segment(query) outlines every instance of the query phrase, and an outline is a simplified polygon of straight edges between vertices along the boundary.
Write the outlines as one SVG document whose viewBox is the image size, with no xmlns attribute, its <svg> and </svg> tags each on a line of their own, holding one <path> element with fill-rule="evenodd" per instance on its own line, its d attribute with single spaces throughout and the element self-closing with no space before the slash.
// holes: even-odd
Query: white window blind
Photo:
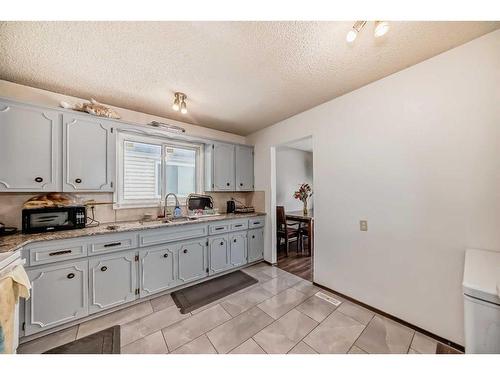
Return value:
<svg viewBox="0 0 500 375">
<path fill-rule="evenodd" d="M 162 146 L 130 141 L 124 141 L 123 180 L 123 199 L 127 201 L 148 201 L 160 199 L 160 195 L 161 191 L 160 186 Z"/>
</svg>

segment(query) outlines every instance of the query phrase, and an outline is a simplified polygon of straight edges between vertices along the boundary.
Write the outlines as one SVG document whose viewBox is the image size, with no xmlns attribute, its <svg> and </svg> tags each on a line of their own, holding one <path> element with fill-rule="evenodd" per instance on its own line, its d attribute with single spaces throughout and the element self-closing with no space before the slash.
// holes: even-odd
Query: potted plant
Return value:
<svg viewBox="0 0 500 375">
<path fill-rule="evenodd" d="M 305 183 L 304 183 L 300 186 L 299 190 L 294 192 L 294 198 L 299 200 L 303 202 L 303 214 L 306 216 L 308 213 L 307 203 L 307 199 L 312 196 L 313 192 L 312 193 L 312 189 L 309 184 Z"/>
</svg>

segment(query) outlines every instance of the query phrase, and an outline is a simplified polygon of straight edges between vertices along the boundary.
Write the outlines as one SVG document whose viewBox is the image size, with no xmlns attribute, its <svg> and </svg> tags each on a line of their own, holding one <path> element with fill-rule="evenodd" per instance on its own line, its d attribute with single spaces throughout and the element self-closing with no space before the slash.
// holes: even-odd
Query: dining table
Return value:
<svg viewBox="0 0 500 375">
<path fill-rule="evenodd" d="M 302 210 L 296 211 L 289 211 L 285 212 L 286 220 L 292 222 L 297 222 L 301 224 L 305 224 L 307 228 L 308 246 L 309 255 L 312 255 L 314 240 L 314 209 L 309 209 L 306 215 Z"/>
</svg>

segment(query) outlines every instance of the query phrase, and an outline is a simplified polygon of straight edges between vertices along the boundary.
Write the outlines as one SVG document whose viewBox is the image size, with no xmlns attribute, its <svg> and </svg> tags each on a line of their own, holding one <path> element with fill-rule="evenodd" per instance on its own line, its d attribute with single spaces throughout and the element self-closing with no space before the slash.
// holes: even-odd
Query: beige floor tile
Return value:
<svg viewBox="0 0 500 375">
<path fill-rule="evenodd" d="M 77 335 L 78 326 L 74 326 L 42 337 L 29 341 L 20 345 L 16 351 L 20 354 L 39 354 L 54 348 L 65 344 L 75 340 Z"/>
<path fill-rule="evenodd" d="M 320 323 L 338 307 L 318 297 L 313 295 L 295 308 L 299 311 L 305 314 Z"/>
<path fill-rule="evenodd" d="M 437 341 L 416 331 L 412 341 L 410 347 L 416 351 L 422 354 L 435 354 L 437 347 Z"/>
<path fill-rule="evenodd" d="M 409 348 L 408 353 L 409 354 L 422 354 L 420 353 L 415 350 L 411 348 Z"/>
<path fill-rule="evenodd" d="M 130 343 L 169 326 L 179 321 L 190 317 L 190 314 L 181 314 L 179 310 L 176 306 L 171 306 L 171 307 L 158 311 L 141 318 L 125 324 L 121 326 L 121 345 L 124 346 Z"/>
<path fill-rule="evenodd" d="M 206 335 L 202 335 L 196 339 L 184 345 L 176 350 L 171 354 L 217 354 L 217 352 L 212 344 L 209 340 Z"/>
<path fill-rule="evenodd" d="M 135 320 L 152 313 L 153 311 L 149 300 L 141 303 L 125 308 L 80 324 L 78 329 L 77 338 L 81 338 L 115 325 L 121 325 L 131 321 Z"/>
<path fill-rule="evenodd" d="M 355 345 L 361 349 L 369 353 L 407 353 L 414 333 L 414 331 L 400 324 L 385 318 L 375 316 L 358 339 Z"/>
<path fill-rule="evenodd" d="M 235 296 L 239 294 L 244 293 L 250 290 L 256 286 L 258 284 L 254 284 L 252 285 L 237 291 L 224 297 L 210 303 L 195 310 L 191 311 L 191 315 L 195 315 L 199 313 L 212 307 L 220 304 L 226 300 Z"/>
<path fill-rule="evenodd" d="M 300 342 L 287 353 L 289 354 L 318 354 L 317 352 L 308 345 L 302 341 Z"/>
<path fill-rule="evenodd" d="M 223 302 L 221 304 L 226 311 L 234 317 L 249 309 L 253 307 L 259 303 L 273 296 L 270 292 L 258 285 L 252 288 L 244 293 L 240 293 L 229 298 L 228 298 Z"/>
<path fill-rule="evenodd" d="M 219 353 L 227 353 L 247 340 L 268 325 L 273 322 L 272 318 L 257 307 L 254 307 L 210 331 L 206 334 Z"/>
<path fill-rule="evenodd" d="M 354 345 L 353 345 L 347 354 L 369 354 L 367 353 L 358 347 Z"/>
<path fill-rule="evenodd" d="M 210 308 L 162 330 L 170 351 L 174 351 L 176 349 L 225 322 L 231 319 L 230 314 L 225 311 L 219 304 Z"/>
<path fill-rule="evenodd" d="M 299 291 L 307 296 L 311 296 L 315 294 L 319 291 L 323 291 L 318 287 L 316 286 L 311 282 L 306 280 L 302 280 L 297 283 L 297 284 L 293 285 L 293 288 Z"/>
<path fill-rule="evenodd" d="M 259 269 L 243 269 L 243 271 L 252 277 L 253 277 L 259 281 L 259 283 L 262 283 L 270 280 L 273 278 L 268 275 L 264 273 Z"/>
<path fill-rule="evenodd" d="M 345 301 L 338 307 L 338 311 L 352 318 L 365 325 L 369 323 L 375 314 L 371 311 L 365 308 L 347 301 Z"/>
<path fill-rule="evenodd" d="M 240 345 L 236 348 L 232 350 L 229 354 L 266 354 L 266 353 L 254 340 L 250 338 L 242 344 Z"/>
<path fill-rule="evenodd" d="M 150 300 L 151 306 L 152 304 L 153 311 L 159 311 L 169 307 L 175 305 L 175 303 L 172 298 L 170 294 L 166 294 L 159 297 Z"/>
<path fill-rule="evenodd" d="M 272 279 L 268 281 L 261 284 L 263 288 L 267 290 L 273 294 L 274 295 L 278 294 L 283 291 L 293 286 L 298 283 L 298 281 L 294 279 L 287 277 L 278 276 L 278 277 Z"/>
<path fill-rule="evenodd" d="M 285 354 L 289 351 L 311 331 L 318 323 L 304 314 L 294 309 L 283 316 L 282 317 L 259 332 L 252 338 L 269 354 Z"/>
<path fill-rule="evenodd" d="M 257 306 L 270 316 L 276 320 L 298 305 L 306 299 L 306 296 L 300 292 L 292 288 L 289 288 L 273 297 L 266 300 Z"/>
<path fill-rule="evenodd" d="M 343 354 L 347 353 L 347 352 L 366 326 L 353 319 L 341 313 L 336 310 L 331 314 L 303 340 L 307 344 L 319 353 L 326 354 L 342 353 Z"/>
<path fill-rule="evenodd" d="M 273 266 L 271 266 L 262 269 L 259 271 L 265 274 L 272 278 L 274 278 L 280 276 L 285 276 L 289 275 L 289 273 L 277 267 Z"/>
<path fill-rule="evenodd" d="M 121 354 L 167 354 L 168 350 L 163 336 L 160 330 L 150 335 L 138 340 L 131 343 L 121 348 Z"/>
</svg>

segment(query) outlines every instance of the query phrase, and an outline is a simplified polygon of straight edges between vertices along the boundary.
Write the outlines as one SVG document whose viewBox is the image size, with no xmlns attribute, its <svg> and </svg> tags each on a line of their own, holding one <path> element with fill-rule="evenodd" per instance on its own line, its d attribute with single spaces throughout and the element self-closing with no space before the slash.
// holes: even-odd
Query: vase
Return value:
<svg viewBox="0 0 500 375">
<path fill-rule="evenodd" d="M 307 201 L 305 201 L 307 200 L 303 201 L 303 215 L 306 216 L 308 215 Z"/>
</svg>

